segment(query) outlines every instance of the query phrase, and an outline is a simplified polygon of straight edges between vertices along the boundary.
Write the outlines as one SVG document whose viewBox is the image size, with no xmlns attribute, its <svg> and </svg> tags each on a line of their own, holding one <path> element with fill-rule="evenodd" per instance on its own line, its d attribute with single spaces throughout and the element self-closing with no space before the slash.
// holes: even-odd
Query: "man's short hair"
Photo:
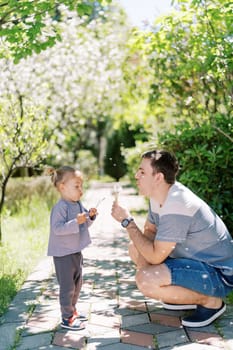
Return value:
<svg viewBox="0 0 233 350">
<path fill-rule="evenodd" d="M 169 184 L 173 184 L 175 182 L 179 169 L 179 165 L 177 160 L 174 154 L 168 151 L 162 150 L 150 150 L 152 151 L 147 151 L 142 154 L 142 158 L 150 159 L 151 161 L 151 165 L 154 174 L 159 172 L 163 173 L 165 181 Z"/>
</svg>

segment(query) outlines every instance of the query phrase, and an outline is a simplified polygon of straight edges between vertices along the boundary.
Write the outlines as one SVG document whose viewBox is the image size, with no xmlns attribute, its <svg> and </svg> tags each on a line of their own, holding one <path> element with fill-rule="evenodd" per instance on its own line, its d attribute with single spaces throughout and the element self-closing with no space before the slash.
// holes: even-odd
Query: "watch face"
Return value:
<svg viewBox="0 0 233 350">
<path fill-rule="evenodd" d="M 131 221 L 133 221 L 133 218 L 129 217 L 131 218 L 126 218 L 121 221 L 121 225 L 125 228 L 128 226 Z"/>
<path fill-rule="evenodd" d="M 122 220 L 121 224 L 123 227 L 127 227 L 130 221 L 127 219 L 123 219 L 125 220 Z"/>
</svg>

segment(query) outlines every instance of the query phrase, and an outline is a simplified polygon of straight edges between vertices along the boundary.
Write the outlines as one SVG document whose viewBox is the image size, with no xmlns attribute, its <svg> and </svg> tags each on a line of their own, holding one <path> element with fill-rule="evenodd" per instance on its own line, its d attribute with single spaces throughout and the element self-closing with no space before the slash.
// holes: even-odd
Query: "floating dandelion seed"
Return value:
<svg viewBox="0 0 233 350">
<path fill-rule="evenodd" d="M 188 251 L 189 249 L 190 248 L 186 247 L 185 250 Z"/>
<path fill-rule="evenodd" d="M 203 274 L 202 277 L 203 279 L 207 279 L 208 277 L 208 275 L 207 274 Z"/>
<path fill-rule="evenodd" d="M 189 269 L 191 267 L 188 265 L 186 265 L 186 268 Z"/>
</svg>

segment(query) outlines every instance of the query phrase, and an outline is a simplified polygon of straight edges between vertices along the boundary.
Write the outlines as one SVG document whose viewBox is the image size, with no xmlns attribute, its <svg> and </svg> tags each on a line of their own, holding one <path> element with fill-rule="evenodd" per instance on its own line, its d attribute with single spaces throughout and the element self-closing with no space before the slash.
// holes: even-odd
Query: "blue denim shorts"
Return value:
<svg viewBox="0 0 233 350">
<path fill-rule="evenodd" d="M 167 258 L 164 262 L 167 266 L 171 273 L 172 285 L 176 285 L 210 296 L 219 297 L 223 298 L 233 290 L 233 276 L 230 277 L 230 280 L 225 278 L 221 273 L 220 270 L 206 264 L 202 262 L 190 259 L 182 258 Z"/>
</svg>

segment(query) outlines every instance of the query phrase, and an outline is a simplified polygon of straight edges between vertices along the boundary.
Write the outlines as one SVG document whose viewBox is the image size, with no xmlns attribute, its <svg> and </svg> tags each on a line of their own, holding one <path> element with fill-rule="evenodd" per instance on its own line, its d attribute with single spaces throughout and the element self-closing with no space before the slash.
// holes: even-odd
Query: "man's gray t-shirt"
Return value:
<svg viewBox="0 0 233 350">
<path fill-rule="evenodd" d="M 158 203 L 152 199 L 150 199 L 148 218 L 150 222 L 156 225 L 157 229 L 155 240 L 170 242 L 176 242 L 176 246 L 170 255 L 171 258 L 187 258 L 201 261 L 220 269 L 226 274 L 233 275 L 233 240 L 228 231 L 225 225 L 218 215 L 202 200 L 190 190 L 179 182 L 175 182 L 170 188 L 164 205 L 161 208 Z"/>
<path fill-rule="evenodd" d="M 79 252 L 87 246 L 91 241 L 88 228 L 93 221 L 88 218 L 86 222 L 82 224 L 78 224 L 76 218 L 78 213 L 87 212 L 80 201 L 76 202 L 72 202 L 61 199 L 55 204 L 51 212 L 50 219 L 50 234 L 48 246 L 48 255 L 58 257 L 76 253 Z"/>
</svg>

